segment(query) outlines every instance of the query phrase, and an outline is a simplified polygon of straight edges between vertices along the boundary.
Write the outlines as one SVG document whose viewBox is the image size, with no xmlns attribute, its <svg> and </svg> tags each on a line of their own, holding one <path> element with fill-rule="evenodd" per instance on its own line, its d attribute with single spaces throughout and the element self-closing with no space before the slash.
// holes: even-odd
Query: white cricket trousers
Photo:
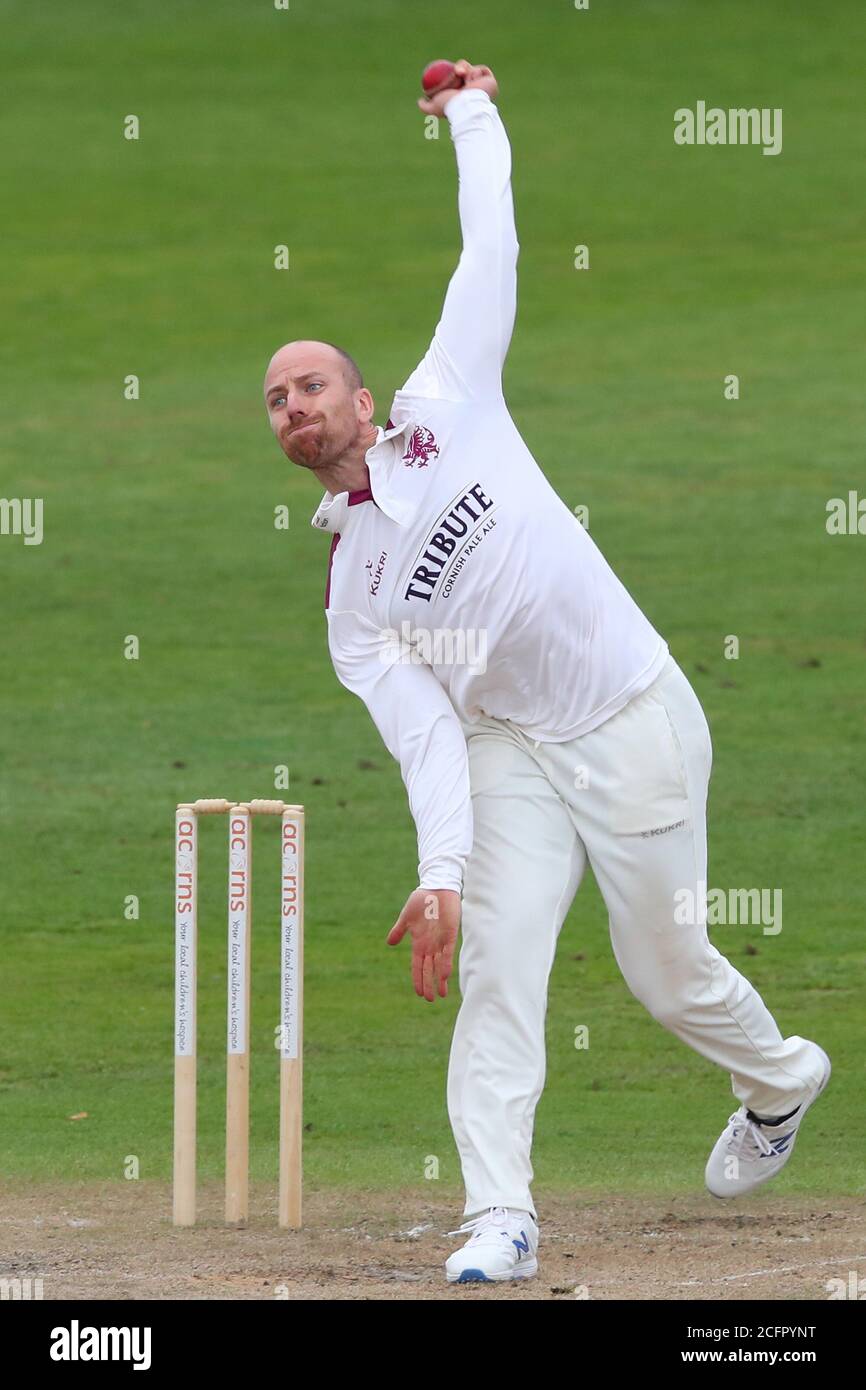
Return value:
<svg viewBox="0 0 866 1390">
<path fill-rule="evenodd" d="M 560 929 L 589 862 L 606 905 L 614 955 L 628 987 L 658 1021 L 695 1050 L 730 1072 L 735 1097 L 757 1114 L 770 1117 L 793 1111 L 818 1081 L 821 1065 L 812 1043 L 798 1036 L 784 1038 L 756 990 L 709 942 L 701 910 L 689 915 L 689 924 L 678 923 L 678 890 L 691 889 L 696 904 L 703 903 L 707 876 L 706 803 L 713 748 L 699 699 L 672 657 L 653 684 L 598 728 L 569 742 L 538 745 L 507 721 L 488 718 L 464 727 L 468 745 L 475 837 L 464 880 L 459 986 L 462 997 L 450 1057 L 446 1098 L 466 1188 L 465 1217 L 495 1205 L 536 1212 L 530 1191 L 533 1121 L 546 1073 L 545 1028 L 548 982 Z"/>
</svg>

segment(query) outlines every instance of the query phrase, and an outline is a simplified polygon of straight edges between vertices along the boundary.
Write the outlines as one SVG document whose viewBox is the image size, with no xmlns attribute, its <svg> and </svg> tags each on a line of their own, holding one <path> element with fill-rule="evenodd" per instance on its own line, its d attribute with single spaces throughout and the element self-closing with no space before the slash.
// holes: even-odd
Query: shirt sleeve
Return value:
<svg viewBox="0 0 866 1390">
<path fill-rule="evenodd" d="M 420 887 L 461 891 L 466 860 L 472 847 L 473 828 L 466 740 L 455 710 L 429 665 L 409 661 L 412 652 L 395 631 L 383 630 L 356 612 L 328 610 L 329 646 L 335 671 L 342 684 L 363 700 L 389 752 L 399 762 L 417 832 Z"/>
<path fill-rule="evenodd" d="M 516 310 L 518 241 L 515 228 L 511 182 L 511 153 L 509 141 L 497 109 L 486 92 L 477 88 L 458 93 L 444 108 L 456 152 L 459 179 L 458 204 L 462 238 L 462 253 L 447 290 L 442 313 L 428 352 L 398 394 L 464 400 L 502 394 L 502 371 L 511 338 Z"/>
</svg>

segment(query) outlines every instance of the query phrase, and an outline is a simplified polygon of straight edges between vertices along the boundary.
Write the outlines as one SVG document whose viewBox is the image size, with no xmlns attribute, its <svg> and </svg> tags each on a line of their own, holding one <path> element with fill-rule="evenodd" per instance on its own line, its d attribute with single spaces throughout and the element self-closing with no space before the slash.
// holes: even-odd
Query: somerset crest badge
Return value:
<svg viewBox="0 0 866 1390">
<path fill-rule="evenodd" d="M 438 458 L 439 450 L 432 432 L 424 426 L 418 426 L 413 429 L 406 451 L 403 456 L 403 461 L 406 467 L 412 467 L 417 464 L 418 468 L 427 467 L 431 460 Z"/>
</svg>

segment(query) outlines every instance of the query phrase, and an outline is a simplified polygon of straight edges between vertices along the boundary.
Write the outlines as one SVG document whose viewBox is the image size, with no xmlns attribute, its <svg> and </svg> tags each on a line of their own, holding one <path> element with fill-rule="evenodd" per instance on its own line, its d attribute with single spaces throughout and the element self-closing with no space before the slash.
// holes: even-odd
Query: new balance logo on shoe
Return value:
<svg viewBox="0 0 866 1390">
<path fill-rule="evenodd" d="M 781 1154 L 789 1145 L 792 1141 L 796 1130 L 778 1138 L 771 1142 L 771 1147 L 775 1154 Z M 760 1157 L 767 1157 L 773 1155 L 763 1154 Z"/>
</svg>

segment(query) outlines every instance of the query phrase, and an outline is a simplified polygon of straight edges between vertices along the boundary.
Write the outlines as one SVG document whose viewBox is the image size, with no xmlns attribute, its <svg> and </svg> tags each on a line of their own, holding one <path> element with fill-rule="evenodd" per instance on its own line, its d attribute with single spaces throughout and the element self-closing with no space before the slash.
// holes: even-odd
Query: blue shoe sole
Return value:
<svg viewBox="0 0 866 1390">
<path fill-rule="evenodd" d="M 480 1282 L 504 1282 L 525 1280 L 534 1277 L 537 1273 L 537 1261 L 533 1259 L 530 1265 L 525 1263 L 514 1270 L 500 1275 L 489 1276 L 480 1269 L 476 1268 L 469 1268 L 464 1270 L 455 1278 L 448 1278 L 448 1284 L 458 1284 Z"/>
</svg>

